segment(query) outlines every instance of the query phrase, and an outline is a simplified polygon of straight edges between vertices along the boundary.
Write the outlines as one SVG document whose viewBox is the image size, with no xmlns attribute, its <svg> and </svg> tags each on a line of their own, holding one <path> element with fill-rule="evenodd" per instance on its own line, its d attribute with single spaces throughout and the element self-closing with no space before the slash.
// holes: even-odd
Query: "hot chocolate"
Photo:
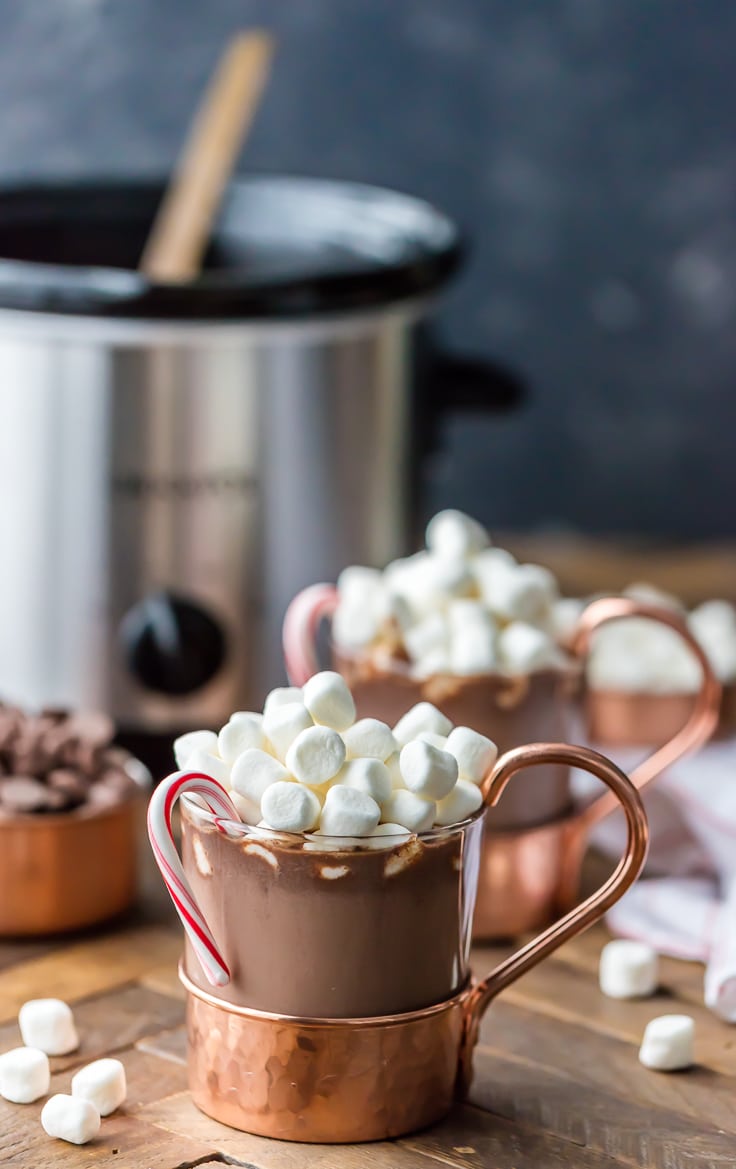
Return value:
<svg viewBox="0 0 736 1169">
<path fill-rule="evenodd" d="M 192 805 L 183 810 L 183 864 L 192 889 L 215 937 L 225 943 L 231 979 L 219 996 L 235 1003 L 264 1011 L 303 1017 L 345 1018 L 392 1014 L 418 1009 L 446 999 L 462 987 L 469 977 L 468 955 L 482 825 L 478 818 L 464 829 L 440 829 L 426 837 L 392 842 L 390 835 L 373 838 L 379 849 L 337 844 L 327 852 L 325 843 L 294 841 L 265 832 L 231 838 L 203 819 Z M 184 967 L 191 980 L 206 989 L 208 984 L 188 943 Z"/>
</svg>

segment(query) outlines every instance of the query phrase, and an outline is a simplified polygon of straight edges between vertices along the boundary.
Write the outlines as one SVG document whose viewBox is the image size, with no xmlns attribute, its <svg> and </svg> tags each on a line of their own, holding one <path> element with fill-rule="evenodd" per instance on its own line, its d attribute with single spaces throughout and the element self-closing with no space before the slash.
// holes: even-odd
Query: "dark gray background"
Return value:
<svg viewBox="0 0 736 1169">
<path fill-rule="evenodd" d="M 523 411 L 494 419 L 458 419 L 447 428 L 441 453 L 431 467 L 427 503 L 466 506 L 495 527 L 564 527 L 689 538 L 736 535 L 736 320 L 736 69 L 736 4 L 728 0 L 228 0 L 0 0 L 0 179 L 86 172 L 151 173 L 171 165 L 194 104 L 229 32 L 254 22 L 276 29 L 280 45 L 275 71 L 244 159 L 250 167 L 370 180 L 424 195 L 454 214 L 475 238 L 474 256 L 443 305 L 442 324 L 451 346 L 496 357 L 526 381 L 531 395 Z"/>
</svg>

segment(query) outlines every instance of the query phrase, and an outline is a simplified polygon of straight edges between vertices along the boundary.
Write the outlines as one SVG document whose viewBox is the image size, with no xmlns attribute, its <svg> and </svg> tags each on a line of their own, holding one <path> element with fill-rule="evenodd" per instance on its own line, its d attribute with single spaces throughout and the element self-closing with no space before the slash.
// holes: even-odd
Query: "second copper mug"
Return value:
<svg viewBox="0 0 736 1169">
<path fill-rule="evenodd" d="M 241 824 L 223 789 L 200 773 L 178 773 L 161 784 L 150 801 L 149 826 L 154 852 L 186 929 L 187 943 L 180 975 L 186 991 L 189 1083 L 194 1102 L 205 1114 L 243 1131 L 292 1141 L 341 1143 L 395 1138 L 441 1119 L 470 1084 L 474 1048 L 485 1008 L 500 991 L 598 918 L 630 887 L 644 864 L 648 832 L 641 798 L 617 766 L 590 749 L 538 743 L 502 755 L 483 784 L 485 806 L 464 823 L 395 841 L 383 836 L 377 848 L 363 841 L 289 836 Z M 625 812 L 628 841 L 617 869 L 598 890 L 477 983 L 469 969 L 470 934 L 484 814 L 519 770 L 550 763 L 580 767 L 603 781 Z M 183 791 L 183 866 L 174 849 L 171 825 L 172 804 Z"/>
<path fill-rule="evenodd" d="M 591 602 L 582 613 L 568 645 L 573 658 L 569 669 L 543 670 L 518 678 L 489 674 L 460 678 L 415 679 L 403 662 L 386 662 L 377 667 L 333 650 L 334 663 L 353 690 L 359 717 L 377 717 L 393 725 L 415 702 L 431 700 L 453 723 L 469 726 L 495 740 L 503 750 L 531 737 L 565 736 L 583 689 L 584 664 L 594 632 L 607 623 L 636 616 L 670 626 L 681 636 L 700 663 L 702 674 L 701 690 L 683 711 L 684 725 L 632 773 L 631 779 L 639 790 L 687 752 L 696 750 L 708 740 L 717 723 L 722 690 L 705 654 L 679 615 L 667 609 L 613 596 Z M 515 936 L 542 926 L 575 900 L 583 858 L 593 826 L 613 810 L 614 802 L 605 793 L 580 813 L 571 808 L 569 767 L 554 763 L 521 781 L 487 820 L 474 924 L 474 937 L 486 940 Z M 320 623 L 334 613 L 338 594 L 332 585 L 315 585 L 297 596 L 287 612 L 284 628 L 285 657 L 291 681 L 300 685 L 318 669 L 316 639 Z"/>
</svg>

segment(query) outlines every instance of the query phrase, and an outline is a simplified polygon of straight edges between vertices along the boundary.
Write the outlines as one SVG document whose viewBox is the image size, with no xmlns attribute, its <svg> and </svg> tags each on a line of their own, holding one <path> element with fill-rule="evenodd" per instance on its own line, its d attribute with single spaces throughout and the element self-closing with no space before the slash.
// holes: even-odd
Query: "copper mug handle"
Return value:
<svg viewBox="0 0 736 1169">
<path fill-rule="evenodd" d="M 320 583 L 305 588 L 293 598 L 288 607 L 284 619 L 282 631 L 282 641 L 285 666 L 290 683 L 296 686 L 303 686 L 320 668 L 317 654 L 316 637 L 322 620 L 332 616 L 338 605 L 338 592 L 335 585 Z"/>
<path fill-rule="evenodd" d="M 467 1090 L 472 1076 L 472 1058 L 481 1020 L 491 1000 L 511 983 L 540 962 L 564 943 L 600 919 L 634 882 L 642 869 L 647 855 L 649 831 L 644 807 L 638 791 L 624 773 L 610 760 L 590 748 L 558 744 L 541 743 L 512 749 L 500 757 L 482 785 L 486 805 L 491 807 L 496 804 L 513 775 L 529 767 L 541 764 L 553 764 L 581 768 L 604 782 L 610 790 L 611 799 L 623 807 L 627 823 L 627 838 L 625 850 L 614 872 L 597 890 L 507 959 L 470 990 L 466 1003 L 464 1033 L 460 1052 L 459 1075 L 459 1091 Z M 486 847 L 493 847 L 492 837 Z"/>
<path fill-rule="evenodd" d="M 680 616 L 671 610 L 644 604 L 625 598 L 612 598 L 593 601 L 582 613 L 571 640 L 571 649 L 579 658 L 587 654 L 593 633 L 607 623 L 624 618 L 637 617 L 646 618 L 668 626 L 676 631 L 697 659 L 702 671 L 701 685 L 688 720 L 676 735 L 649 755 L 631 772 L 630 780 L 638 792 L 684 755 L 696 750 L 706 743 L 716 728 L 719 716 L 722 688 L 705 653 Z M 616 798 L 612 791 L 607 791 L 594 800 L 571 820 L 567 844 L 562 861 L 558 891 L 558 905 L 564 909 L 575 902 L 583 856 L 591 830 L 616 808 Z"/>
</svg>

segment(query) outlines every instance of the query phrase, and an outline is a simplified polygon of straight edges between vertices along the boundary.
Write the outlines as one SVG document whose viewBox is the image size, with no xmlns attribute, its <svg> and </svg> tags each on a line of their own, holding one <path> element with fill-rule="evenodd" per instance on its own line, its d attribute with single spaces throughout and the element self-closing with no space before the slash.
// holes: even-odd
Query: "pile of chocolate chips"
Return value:
<svg viewBox="0 0 736 1169">
<path fill-rule="evenodd" d="M 140 787 L 129 771 L 132 759 L 128 753 L 112 745 L 115 725 L 102 713 L 47 709 L 34 716 L 17 708 L 0 704 L 0 815 L 58 813 L 88 805 L 99 808 L 111 806 L 129 798 Z"/>
</svg>

